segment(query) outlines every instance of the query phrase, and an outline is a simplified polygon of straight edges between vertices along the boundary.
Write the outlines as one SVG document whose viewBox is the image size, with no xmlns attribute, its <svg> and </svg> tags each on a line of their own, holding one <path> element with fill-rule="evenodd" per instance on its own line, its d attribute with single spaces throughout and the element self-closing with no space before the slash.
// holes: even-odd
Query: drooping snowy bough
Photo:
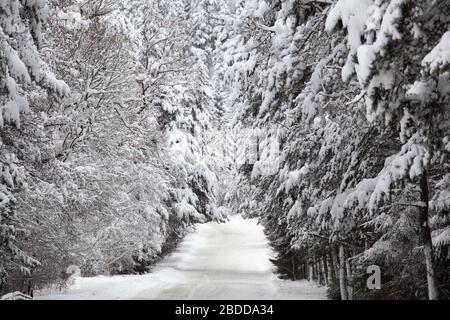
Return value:
<svg viewBox="0 0 450 320">
<path fill-rule="evenodd" d="M 343 299 L 376 297 L 381 298 L 448 298 L 449 245 L 448 230 L 449 199 L 448 194 L 450 117 L 448 32 L 450 7 L 448 1 L 379 1 L 339 0 L 332 4 L 324 1 L 287 1 L 238 1 L 230 28 L 230 38 L 227 42 L 230 68 L 228 72 L 240 124 L 252 131 L 256 138 L 247 142 L 257 155 L 249 156 L 241 167 L 241 184 L 236 193 L 246 192 L 247 198 L 243 211 L 261 217 L 270 238 L 279 255 L 276 262 L 282 275 L 294 278 L 312 277 L 330 286 L 330 296 Z M 380 265 L 385 281 L 380 291 L 370 291 L 366 286 L 366 268 L 372 264 Z M 427 280 L 427 286 L 416 280 L 418 276 Z"/>
</svg>

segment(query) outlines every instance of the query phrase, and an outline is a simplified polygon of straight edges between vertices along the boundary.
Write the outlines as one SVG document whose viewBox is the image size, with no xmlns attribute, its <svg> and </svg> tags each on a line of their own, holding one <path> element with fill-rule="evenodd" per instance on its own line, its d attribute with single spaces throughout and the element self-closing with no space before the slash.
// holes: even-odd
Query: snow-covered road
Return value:
<svg viewBox="0 0 450 320">
<path fill-rule="evenodd" d="M 273 273 L 273 267 L 269 260 L 272 255 L 261 226 L 253 219 L 244 219 L 239 216 L 233 216 L 227 224 L 210 223 L 199 225 L 196 232 L 188 235 L 174 253 L 156 265 L 151 274 L 143 275 L 84 278 L 78 279 L 76 285 L 63 292 L 47 292 L 35 298 L 46 299 L 325 299 L 326 289 L 306 281 L 284 281 L 277 278 Z"/>
</svg>

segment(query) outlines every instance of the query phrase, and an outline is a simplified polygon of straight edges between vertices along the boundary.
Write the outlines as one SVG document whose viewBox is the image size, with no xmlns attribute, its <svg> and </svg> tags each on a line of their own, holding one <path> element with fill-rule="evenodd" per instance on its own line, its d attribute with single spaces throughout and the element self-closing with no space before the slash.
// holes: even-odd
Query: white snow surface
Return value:
<svg viewBox="0 0 450 320">
<path fill-rule="evenodd" d="M 35 299 L 63 299 L 67 300 L 92 299 L 196 299 L 204 300 L 213 299 L 236 300 L 263 299 L 326 299 L 326 288 L 320 286 L 313 282 L 304 281 L 289 281 L 278 279 L 273 272 L 274 268 L 269 259 L 274 255 L 263 232 L 262 226 L 257 224 L 256 219 L 244 219 L 240 216 L 231 216 L 229 222 L 220 224 L 214 222 L 198 225 L 196 232 L 187 235 L 176 251 L 156 265 L 151 273 L 144 275 L 110 276 L 99 276 L 91 278 L 78 278 L 74 285 L 62 291 L 43 290 L 35 295 Z"/>
</svg>

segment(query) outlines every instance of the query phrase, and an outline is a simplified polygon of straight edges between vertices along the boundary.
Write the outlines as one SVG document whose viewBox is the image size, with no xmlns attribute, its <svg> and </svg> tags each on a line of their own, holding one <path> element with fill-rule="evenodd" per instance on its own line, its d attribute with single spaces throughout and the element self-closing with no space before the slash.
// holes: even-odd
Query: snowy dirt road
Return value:
<svg viewBox="0 0 450 320">
<path fill-rule="evenodd" d="M 238 216 L 232 216 L 229 222 L 221 224 L 211 223 L 199 225 L 196 232 L 188 235 L 174 253 L 156 265 L 152 272 L 146 275 L 84 278 L 78 279 L 75 285 L 62 292 L 42 292 L 38 299 L 156 299 L 237 299 L 241 300 L 252 299 L 325 299 L 326 289 L 308 281 L 286 281 L 278 279 L 273 273 L 273 266 L 269 260 L 273 253 L 269 247 L 261 226 L 254 219 L 248 220 Z"/>
</svg>

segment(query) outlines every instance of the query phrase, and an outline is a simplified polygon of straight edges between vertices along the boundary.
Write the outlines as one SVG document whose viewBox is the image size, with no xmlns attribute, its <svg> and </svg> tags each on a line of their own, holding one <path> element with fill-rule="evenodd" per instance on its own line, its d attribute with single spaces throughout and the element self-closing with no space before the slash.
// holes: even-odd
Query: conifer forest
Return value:
<svg viewBox="0 0 450 320">
<path fill-rule="evenodd" d="M 224 299 L 450 300 L 450 0 L 0 0 L 0 298 L 5 299 L 90 299 L 94 295 L 105 298 Z"/>
</svg>

